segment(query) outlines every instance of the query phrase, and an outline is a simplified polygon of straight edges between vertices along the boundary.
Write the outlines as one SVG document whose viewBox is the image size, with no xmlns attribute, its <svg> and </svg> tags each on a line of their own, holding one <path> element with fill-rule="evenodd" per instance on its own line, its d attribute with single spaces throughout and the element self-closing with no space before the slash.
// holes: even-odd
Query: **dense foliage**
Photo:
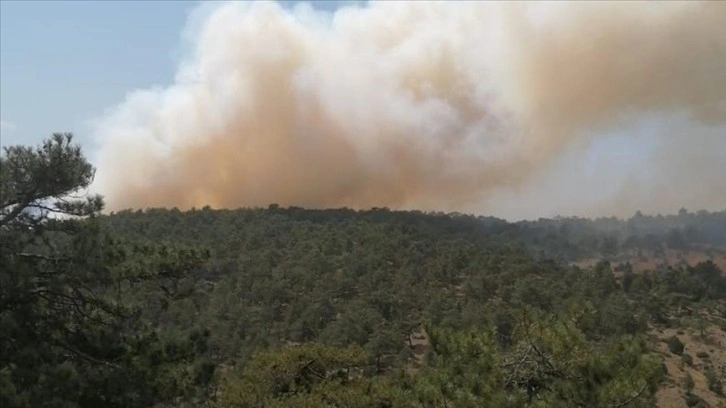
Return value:
<svg viewBox="0 0 726 408">
<path fill-rule="evenodd" d="M 211 247 L 214 259 L 196 283 L 196 296 L 159 314 L 159 324 L 177 329 L 200 322 L 211 331 L 210 345 L 220 362 L 231 360 L 243 365 L 259 350 L 273 349 L 286 354 L 290 344 L 318 344 L 336 348 L 355 346 L 366 352 L 371 373 L 393 373 L 412 364 L 413 339 L 423 331 L 423 323 L 456 337 L 472 331 L 495 341 L 495 345 L 480 352 L 493 357 L 492 366 L 502 365 L 513 352 L 524 347 L 512 338 L 522 322 L 521 311 L 531 307 L 551 318 L 575 322 L 560 342 L 567 343 L 580 335 L 584 340 L 583 350 L 617 350 L 626 361 L 624 349 L 643 359 L 647 350 L 641 341 L 649 324 L 668 324 L 672 310 L 701 301 L 723 307 L 726 280 L 713 262 L 636 274 L 621 264 L 617 273 L 607 261 L 590 268 L 579 268 L 551 260 L 560 253 L 533 249 L 527 240 L 533 234 L 531 225 L 521 237 L 511 231 L 522 231 L 520 226 L 489 218 L 372 209 L 368 211 L 339 210 L 309 210 L 271 206 L 266 209 L 214 210 L 207 208 L 185 212 L 170 210 L 125 211 L 102 219 L 111 229 L 124 236 L 154 240 L 174 239 Z M 618 392 L 607 398 L 612 404 L 635 393 L 647 407 L 651 388 L 640 390 L 632 378 L 658 378 L 652 370 L 636 375 L 635 369 L 611 366 L 613 372 L 628 373 Z M 503 398 L 512 406 L 523 406 L 512 391 L 512 383 L 505 386 L 493 372 L 490 387 L 506 394 Z M 537 393 L 540 403 L 550 406 L 577 401 L 603 401 L 592 395 L 559 400 Z M 407 393 L 399 398 L 408 402 L 417 385 L 405 386 L 398 382 L 396 390 Z M 472 359 L 461 358 L 455 370 L 466 370 Z M 493 398 L 495 394 L 482 394 L 472 406 Z M 482 367 L 472 366 L 471 381 L 475 381 Z M 605 362 L 577 361 L 584 367 Z M 426 359 L 428 373 L 436 359 Z M 584 386 L 586 376 L 572 382 Z M 549 221 L 543 221 L 542 230 L 550 229 Z M 591 388 L 602 391 L 603 383 Z M 324 389 L 331 387 L 326 376 Z M 423 374 L 414 377 L 425 382 Z M 185 316 L 199 316 L 196 321 Z"/>
<path fill-rule="evenodd" d="M 77 146 L 71 144 L 71 136 L 58 134 L 36 149 L 21 147 L 8 148 L 0 163 L 1 197 L 0 206 L 0 259 L 2 266 L 0 282 L 0 405 L 4 407 L 72 407 L 77 406 L 146 407 L 161 403 L 173 403 L 181 395 L 196 393 L 196 385 L 184 378 L 193 374 L 194 342 L 184 338 L 160 339 L 158 330 L 149 322 L 140 318 L 142 305 L 133 299 L 140 290 L 159 299 L 173 295 L 179 278 L 201 268 L 207 255 L 197 249 L 125 242 L 99 226 L 95 219 L 102 206 L 102 198 L 82 193 L 93 179 L 93 168 L 88 164 Z"/>
<path fill-rule="evenodd" d="M 726 278 L 713 261 L 636 273 L 627 266 L 603 261 L 592 267 L 575 267 L 564 261 L 612 255 L 623 251 L 716 246 L 726 243 L 726 211 L 653 217 L 637 214 L 631 219 L 562 219 L 509 223 L 495 218 L 410 211 L 282 208 L 215 210 L 148 209 L 100 216 L 101 198 L 71 199 L 91 183 L 93 170 L 67 136 L 58 135 L 39 148 L 10 148 L 2 159 L 2 258 L 0 388 L 1 406 L 126 407 L 158 406 L 277 407 L 471 407 L 650 406 L 665 373 L 645 333 L 650 325 L 667 325 L 684 308 L 703 307 L 725 316 Z M 722 387 L 715 372 L 713 390 Z M 673 341 L 674 353 L 684 350 Z"/>
</svg>

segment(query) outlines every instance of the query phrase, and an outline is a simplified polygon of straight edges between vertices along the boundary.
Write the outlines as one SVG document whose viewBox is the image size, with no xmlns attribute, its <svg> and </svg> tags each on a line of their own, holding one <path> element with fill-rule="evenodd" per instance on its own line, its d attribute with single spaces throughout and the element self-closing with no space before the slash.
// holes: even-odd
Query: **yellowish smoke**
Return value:
<svg viewBox="0 0 726 408">
<path fill-rule="evenodd" d="M 726 124 L 726 2 L 559 2 L 551 3 L 423 2 L 375 2 L 362 7 L 347 7 L 328 15 L 303 6 L 288 11 L 276 3 L 227 3 L 203 15 L 189 56 L 171 87 L 135 93 L 98 122 L 99 151 L 97 185 L 112 209 L 157 206 L 237 207 L 274 204 L 316 207 L 475 208 L 494 192 L 525 186 L 569 145 L 591 141 L 601 130 L 620 128 L 644 114 L 683 114 L 700 128 L 687 138 L 665 131 L 659 138 L 665 152 L 679 151 L 679 146 L 697 146 L 702 138 L 719 139 Z M 709 203 L 726 202 L 726 191 L 710 191 Z M 708 163 L 718 164 L 722 154 Z"/>
</svg>

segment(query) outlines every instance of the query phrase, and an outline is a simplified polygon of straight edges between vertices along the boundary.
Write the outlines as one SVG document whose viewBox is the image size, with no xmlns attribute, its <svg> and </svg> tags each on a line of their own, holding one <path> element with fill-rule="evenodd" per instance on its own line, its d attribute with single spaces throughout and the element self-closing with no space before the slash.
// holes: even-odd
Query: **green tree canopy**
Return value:
<svg viewBox="0 0 726 408">
<path fill-rule="evenodd" d="M 192 340 L 161 341 L 155 330 L 139 317 L 142 309 L 136 294 L 141 292 L 158 296 L 176 296 L 176 284 L 181 277 L 198 269 L 206 258 L 205 252 L 192 248 L 122 242 L 93 221 L 104 205 L 101 197 L 84 194 L 93 179 L 94 171 L 70 135 L 55 134 L 36 149 L 20 146 L 6 148 L 0 162 L 0 259 L 2 265 L 0 280 L 0 405 L 11 407 L 55 406 L 60 407 L 148 407 L 158 402 L 173 401 L 184 396 L 186 388 L 186 365 L 195 354 Z"/>
</svg>

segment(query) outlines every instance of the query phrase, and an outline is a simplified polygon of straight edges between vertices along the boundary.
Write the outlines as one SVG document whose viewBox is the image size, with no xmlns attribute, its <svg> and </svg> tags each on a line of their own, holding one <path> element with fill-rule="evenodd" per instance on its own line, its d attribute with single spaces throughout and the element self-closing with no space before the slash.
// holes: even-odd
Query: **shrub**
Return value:
<svg viewBox="0 0 726 408">
<path fill-rule="evenodd" d="M 671 337 L 667 339 L 667 344 L 670 351 L 675 354 L 680 355 L 683 353 L 685 345 L 683 344 L 677 336 L 671 336 Z"/>
<path fill-rule="evenodd" d="M 706 359 L 710 358 L 710 356 L 707 352 L 703 351 L 699 351 L 701 352 L 696 353 L 696 356 L 702 359 Z"/>
<path fill-rule="evenodd" d="M 685 364 L 689 366 L 692 366 L 693 364 L 693 360 L 692 356 L 686 353 L 685 353 L 681 355 L 681 361 Z"/>
<path fill-rule="evenodd" d="M 684 399 L 686 403 L 686 405 L 690 408 L 707 408 L 708 406 L 701 398 L 696 395 L 689 392 L 684 395 Z"/>
<path fill-rule="evenodd" d="M 695 383 L 692 377 L 689 373 L 687 373 L 683 380 L 683 384 L 687 394 L 690 394 L 695 386 Z"/>
<path fill-rule="evenodd" d="M 721 380 L 716 372 L 709 366 L 704 373 L 708 383 L 708 389 L 719 395 L 723 395 L 723 388 Z"/>
</svg>

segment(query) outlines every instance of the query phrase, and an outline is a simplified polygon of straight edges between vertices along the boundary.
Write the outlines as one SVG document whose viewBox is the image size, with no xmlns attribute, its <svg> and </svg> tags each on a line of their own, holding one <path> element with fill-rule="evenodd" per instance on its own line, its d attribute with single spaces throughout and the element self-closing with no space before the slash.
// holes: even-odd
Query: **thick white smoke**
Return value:
<svg viewBox="0 0 726 408">
<path fill-rule="evenodd" d="M 231 207 L 278 204 L 320 207 L 340 206 L 492 211 L 515 217 L 530 214 L 517 201 L 548 196 L 549 208 L 581 213 L 583 209 L 558 200 L 556 191 L 533 194 L 536 182 L 568 151 L 580 151 L 606 133 L 633 129 L 645 115 L 683 118 L 677 126 L 664 128 L 652 139 L 656 150 L 649 164 L 661 169 L 678 169 L 677 176 L 647 181 L 651 185 L 671 181 L 688 188 L 690 176 L 709 184 L 688 199 L 702 207 L 717 207 L 726 204 L 724 178 L 712 175 L 726 172 L 726 153 L 707 149 L 723 147 L 726 131 L 726 2 L 557 2 L 553 3 L 421 2 L 375 2 L 362 7 L 345 7 L 330 15 L 302 5 L 290 11 L 273 2 L 247 2 L 218 5 L 197 15 L 191 33 L 194 48 L 180 69 L 173 87 L 137 92 L 99 121 L 98 189 L 106 195 L 111 208 L 162 206 L 196 206 Z M 678 208 L 686 193 L 654 194 L 652 200 L 638 193 L 638 181 L 599 201 L 617 206 L 612 212 L 665 204 Z"/>
</svg>

